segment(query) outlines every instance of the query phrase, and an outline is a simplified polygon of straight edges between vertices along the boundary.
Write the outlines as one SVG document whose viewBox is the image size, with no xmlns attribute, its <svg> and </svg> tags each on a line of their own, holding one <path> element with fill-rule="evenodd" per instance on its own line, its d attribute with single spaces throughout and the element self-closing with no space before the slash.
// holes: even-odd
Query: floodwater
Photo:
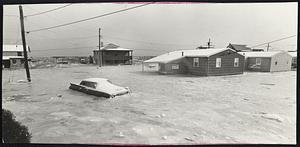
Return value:
<svg viewBox="0 0 300 147">
<path fill-rule="evenodd" d="M 111 66 L 101 67 L 86 65 L 64 65 L 57 67 L 31 70 L 32 83 L 18 81 L 26 79 L 25 69 L 2 71 L 2 107 L 13 112 L 17 120 L 28 127 L 32 135 L 31 143 L 73 143 L 96 144 L 181 144 L 252 143 L 296 144 L 296 71 L 270 73 L 246 72 L 242 75 L 207 77 L 200 77 L 188 75 L 161 75 L 155 72 L 147 70 L 143 72 L 141 65 L 123 66 Z M 83 79 L 92 77 L 107 78 L 115 84 L 130 88 L 132 93 L 127 95 L 119 96 L 112 99 L 107 99 L 89 95 L 68 89 L 70 82 L 78 82 Z"/>
</svg>

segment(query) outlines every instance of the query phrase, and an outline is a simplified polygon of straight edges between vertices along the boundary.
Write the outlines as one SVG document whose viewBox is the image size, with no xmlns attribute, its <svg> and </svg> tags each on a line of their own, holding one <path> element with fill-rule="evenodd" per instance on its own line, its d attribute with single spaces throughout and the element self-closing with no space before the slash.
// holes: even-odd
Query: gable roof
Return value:
<svg viewBox="0 0 300 147">
<path fill-rule="evenodd" d="M 112 43 L 110 43 L 106 45 L 103 47 L 99 49 L 101 50 L 105 50 L 120 51 L 132 51 L 132 49 L 122 48 L 119 46 Z M 93 50 L 96 51 L 100 51 L 98 50 Z"/>
<path fill-rule="evenodd" d="M 12 51 L 23 52 L 23 45 L 3 45 L 3 51 Z M 28 45 L 27 47 L 27 52 L 28 50 Z"/>
<path fill-rule="evenodd" d="M 166 63 L 183 58 L 188 57 L 208 57 L 215 54 L 219 53 L 226 50 L 232 50 L 228 48 L 222 48 L 220 49 L 199 49 L 187 50 L 183 50 L 175 51 L 163 54 L 159 56 L 152 58 L 143 62 L 147 63 Z"/>
<path fill-rule="evenodd" d="M 234 44 L 230 44 L 226 47 L 233 49 L 237 51 L 251 51 L 251 48 L 247 47 L 245 46 L 247 45 Z"/>
<path fill-rule="evenodd" d="M 245 58 L 252 57 L 271 57 L 279 53 L 285 52 L 283 51 L 270 51 L 268 52 L 239 52 L 240 54 L 245 56 Z"/>
</svg>

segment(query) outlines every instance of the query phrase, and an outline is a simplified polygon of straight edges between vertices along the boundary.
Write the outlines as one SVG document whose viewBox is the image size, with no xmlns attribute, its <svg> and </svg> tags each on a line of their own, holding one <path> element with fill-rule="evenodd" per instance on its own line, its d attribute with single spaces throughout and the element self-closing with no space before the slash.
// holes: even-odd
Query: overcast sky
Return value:
<svg viewBox="0 0 300 147">
<path fill-rule="evenodd" d="M 27 43 L 31 49 L 30 56 L 41 56 L 68 55 L 72 56 L 79 55 L 85 56 L 92 55 L 92 50 L 97 49 L 98 41 L 98 28 L 101 27 L 101 33 L 104 44 L 111 43 L 117 44 L 124 48 L 129 48 L 134 50 L 134 55 L 158 55 L 170 51 L 184 49 L 194 49 L 200 45 L 204 46 L 210 37 L 215 48 L 221 48 L 226 47 L 229 43 L 244 44 L 252 46 L 297 34 L 297 21 L 298 7 L 297 3 L 243 3 L 239 4 L 205 3 L 196 3 L 194 4 L 153 4 L 119 13 L 83 22 L 71 25 L 27 34 Z M 39 15 L 25 17 L 25 30 L 29 31 L 41 28 L 54 26 L 111 12 L 139 5 L 141 4 L 90 3 L 88 4 L 73 4 L 64 8 Z M 21 38 L 19 18 L 19 11 L 17 5 L 5 5 L 3 12 L 3 40 L 4 44 L 21 44 Z M 53 9 L 68 4 L 41 4 L 37 5 L 23 5 L 24 16 Z M 272 49 L 277 50 L 296 50 L 297 44 L 297 36 L 289 39 L 276 42 L 270 44 Z M 266 48 L 265 44 L 259 48 Z"/>
</svg>

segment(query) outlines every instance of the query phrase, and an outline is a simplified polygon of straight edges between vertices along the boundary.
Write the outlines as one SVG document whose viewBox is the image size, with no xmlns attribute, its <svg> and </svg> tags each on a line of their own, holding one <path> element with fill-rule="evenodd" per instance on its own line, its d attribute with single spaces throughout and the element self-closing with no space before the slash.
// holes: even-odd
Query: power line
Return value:
<svg viewBox="0 0 300 147">
<path fill-rule="evenodd" d="M 294 37 L 297 35 L 293 35 L 291 36 L 290 36 L 283 38 L 275 40 L 268 42 L 256 45 L 252 46 L 251 48 L 252 48 L 264 45 L 270 43 L 276 42 L 282 40 Z"/>
<path fill-rule="evenodd" d="M 93 48 L 97 46 L 82 46 L 84 47 L 79 47 L 65 48 L 59 48 L 45 49 L 36 50 L 32 50 L 32 52 L 39 51 L 43 51 L 56 50 L 69 50 L 80 49 L 89 48 Z"/>
<path fill-rule="evenodd" d="M 62 6 L 52 9 L 46 11 L 33 14 L 27 15 L 24 17 L 29 17 L 43 14 L 57 10 L 67 7 L 73 4 L 68 4 L 63 6 Z M 31 8 L 30 7 L 30 9 L 31 9 Z"/>
<path fill-rule="evenodd" d="M 65 26 L 70 25 L 81 22 L 90 20 L 106 16 L 118 13 L 125 11 L 126 11 L 137 8 L 152 4 L 153 3 L 155 2 L 151 2 L 146 4 L 141 5 L 128 8 L 112 12 L 101 15 L 88 18 L 76 21 L 75 21 L 68 23 L 63 24 L 50 27 L 43 28 L 29 31 L 27 33 L 40 31 L 47 30 L 51 29 Z"/>
</svg>

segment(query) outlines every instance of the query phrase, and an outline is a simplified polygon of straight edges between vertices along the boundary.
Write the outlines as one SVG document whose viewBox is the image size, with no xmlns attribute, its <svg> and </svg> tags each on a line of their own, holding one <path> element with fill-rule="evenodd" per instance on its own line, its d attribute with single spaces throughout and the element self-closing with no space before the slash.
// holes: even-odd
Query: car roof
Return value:
<svg viewBox="0 0 300 147">
<path fill-rule="evenodd" d="M 108 81 L 108 79 L 102 78 L 88 78 L 81 81 L 95 82 L 99 83 L 98 82 Z"/>
</svg>

